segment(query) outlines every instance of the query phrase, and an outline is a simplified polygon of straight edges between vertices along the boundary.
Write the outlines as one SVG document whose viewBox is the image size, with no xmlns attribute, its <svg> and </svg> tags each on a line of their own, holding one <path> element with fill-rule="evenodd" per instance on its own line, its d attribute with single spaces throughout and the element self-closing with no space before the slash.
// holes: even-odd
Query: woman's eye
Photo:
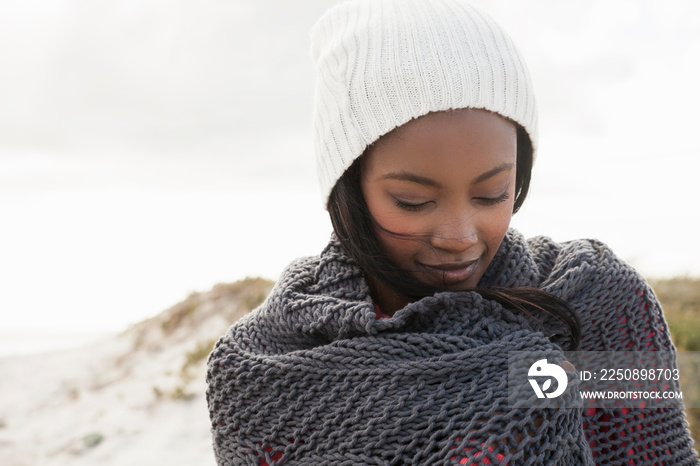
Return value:
<svg viewBox="0 0 700 466">
<path fill-rule="evenodd" d="M 400 208 L 405 210 L 416 211 L 428 205 L 431 202 L 415 203 L 408 203 L 397 199 L 396 202 L 396 206 Z"/>
<path fill-rule="evenodd" d="M 506 191 L 501 195 L 495 198 L 483 197 L 476 198 L 479 202 L 483 204 L 488 206 L 492 205 L 496 205 L 506 201 L 509 197 L 509 193 Z"/>
</svg>

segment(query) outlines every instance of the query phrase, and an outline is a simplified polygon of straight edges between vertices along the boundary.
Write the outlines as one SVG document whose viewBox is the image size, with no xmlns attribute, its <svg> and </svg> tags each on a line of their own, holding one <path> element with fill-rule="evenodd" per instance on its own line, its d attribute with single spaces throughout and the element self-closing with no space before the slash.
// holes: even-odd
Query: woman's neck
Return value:
<svg viewBox="0 0 700 466">
<path fill-rule="evenodd" d="M 370 291 L 370 295 L 375 303 L 385 315 L 393 316 L 395 312 L 403 308 L 410 303 L 410 299 L 394 290 L 383 282 L 375 278 L 371 277 L 367 280 Z"/>
</svg>

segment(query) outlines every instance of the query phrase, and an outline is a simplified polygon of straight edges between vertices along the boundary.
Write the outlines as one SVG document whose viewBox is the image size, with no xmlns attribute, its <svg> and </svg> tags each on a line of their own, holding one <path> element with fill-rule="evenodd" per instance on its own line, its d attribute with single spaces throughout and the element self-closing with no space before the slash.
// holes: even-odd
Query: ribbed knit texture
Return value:
<svg viewBox="0 0 700 466">
<path fill-rule="evenodd" d="M 563 356 L 559 347 L 545 338 L 535 323 L 471 292 L 440 293 L 411 304 L 388 319 L 378 319 L 362 274 L 333 240 L 320 256 L 298 260 L 288 267 L 266 301 L 219 340 L 209 359 L 207 392 L 216 459 L 219 465 L 374 465 L 509 464 L 580 465 L 585 464 L 698 465 L 680 403 L 665 409 L 509 409 L 507 403 L 508 351 L 548 350 Z M 527 241 L 511 229 L 479 285 L 486 287 L 534 286 L 564 298 L 580 316 L 583 333 L 582 351 L 674 351 L 658 302 L 643 279 L 599 242 L 585 240 L 561 245 L 541 236 Z"/>
<path fill-rule="evenodd" d="M 318 171 L 324 205 L 335 183 L 350 164 L 381 136 L 413 119 L 431 112 L 463 108 L 478 108 L 490 110 L 515 121 L 524 127 L 529 135 L 534 149 L 537 144 L 537 112 L 531 81 L 523 60 L 508 36 L 491 18 L 461 0 L 352 0 L 337 5 L 320 18 L 312 32 L 312 56 L 317 67 L 314 120 L 314 139 Z"/>
</svg>

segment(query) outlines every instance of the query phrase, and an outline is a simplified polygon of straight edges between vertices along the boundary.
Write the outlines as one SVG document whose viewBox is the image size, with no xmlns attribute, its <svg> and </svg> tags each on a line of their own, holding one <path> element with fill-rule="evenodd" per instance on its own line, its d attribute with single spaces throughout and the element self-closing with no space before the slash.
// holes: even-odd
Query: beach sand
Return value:
<svg viewBox="0 0 700 466">
<path fill-rule="evenodd" d="M 89 346 L 47 353 L 0 358 L 0 463 L 4 466 L 103 465 L 215 465 L 205 395 L 206 358 L 214 341 L 225 332 L 232 323 L 262 300 L 269 290 L 270 282 L 250 280 L 228 285 L 219 285 L 207 293 L 195 294 L 154 318 L 139 324 L 120 335 L 113 335 Z"/>
</svg>

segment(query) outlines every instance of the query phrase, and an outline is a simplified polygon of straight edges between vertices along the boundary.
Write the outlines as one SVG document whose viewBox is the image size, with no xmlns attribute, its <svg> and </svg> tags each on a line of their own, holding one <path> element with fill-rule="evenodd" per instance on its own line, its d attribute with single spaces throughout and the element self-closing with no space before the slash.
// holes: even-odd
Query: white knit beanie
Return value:
<svg viewBox="0 0 700 466">
<path fill-rule="evenodd" d="M 316 65 L 316 81 L 314 121 L 314 139 L 317 165 L 324 207 L 336 182 L 357 157 L 381 136 L 413 119 L 432 112 L 463 108 L 477 108 L 492 111 L 519 123 L 529 134 L 534 151 L 537 141 L 537 111 L 530 77 L 523 59 L 506 33 L 488 16 L 462 0 L 349 0 L 334 6 L 321 17 L 312 30 L 311 53 Z"/>
</svg>

